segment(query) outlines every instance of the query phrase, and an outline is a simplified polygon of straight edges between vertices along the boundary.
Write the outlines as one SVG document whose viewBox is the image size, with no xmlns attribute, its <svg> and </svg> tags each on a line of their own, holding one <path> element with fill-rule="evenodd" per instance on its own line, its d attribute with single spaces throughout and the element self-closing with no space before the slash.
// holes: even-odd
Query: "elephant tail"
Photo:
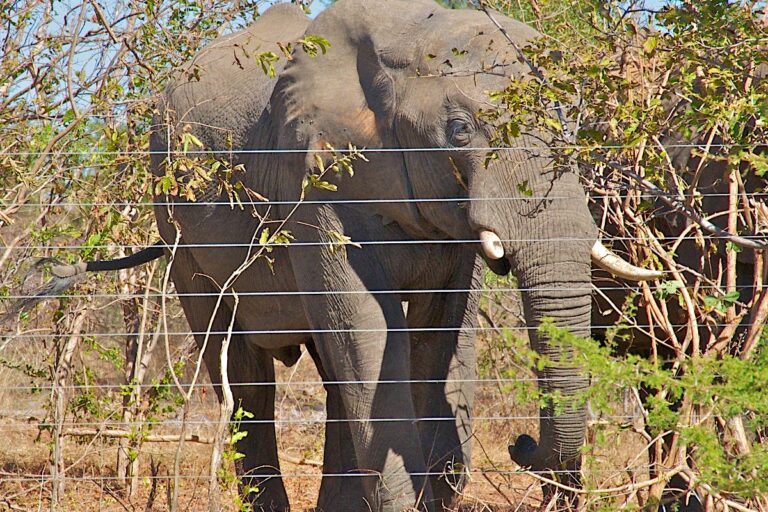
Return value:
<svg viewBox="0 0 768 512">
<path fill-rule="evenodd" d="M 160 241 L 154 244 L 126 257 L 110 260 L 97 260 L 72 264 L 65 264 L 53 258 L 43 258 L 37 261 L 30 273 L 46 265 L 50 265 L 51 279 L 22 298 L 12 303 L 7 312 L 0 317 L 0 326 L 4 325 L 11 320 L 17 317 L 19 313 L 27 310 L 43 300 L 62 294 L 88 272 L 103 271 L 111 271 L 132 268 L 159 258 L 164 254 L 164 242 Z"/>
</svg>

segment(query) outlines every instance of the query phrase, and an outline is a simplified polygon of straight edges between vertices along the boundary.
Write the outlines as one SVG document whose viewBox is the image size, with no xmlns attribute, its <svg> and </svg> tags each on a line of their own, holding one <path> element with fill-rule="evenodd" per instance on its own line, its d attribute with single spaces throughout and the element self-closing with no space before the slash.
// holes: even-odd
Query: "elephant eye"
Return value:
<svg viewBox="0 0 768 512">
<path fill-rule="evenodd" d="M 464 146 L 468 145 L 471 139 L 473 128 L 471 124 L 464 120 L 460 119 L 455 119 L 450 121 L 448 128 L 448 138 L 451 144 L 455 146 Z"/>
</svg>

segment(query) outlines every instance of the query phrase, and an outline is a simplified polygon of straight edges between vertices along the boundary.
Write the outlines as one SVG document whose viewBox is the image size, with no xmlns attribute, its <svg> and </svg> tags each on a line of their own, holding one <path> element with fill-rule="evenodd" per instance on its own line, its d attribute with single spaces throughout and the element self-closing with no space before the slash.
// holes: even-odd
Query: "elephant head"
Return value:
<svg viewBox="0 0 768 512">
<path fill-rule="evenodd" d="M 572 166 L 560 164 L 544 133 L 523 131 L 511 147 L 497 149 L 496 158 L 487 160 L 492 130 L 478 115 L 478 111 L 493 107 L 487 93 L 503 89 L 511 77 L 527 77 L 531 70 L 484 12 L 444 9 L 430 0 L 388 1 L 342 0 L 317 17 L 307 32 L 327 38 L 332 46 L 326 55 L 314 59 L 298 52 L 286 67 L 274 91 L 271 103 L 278 148 L 321 149 L 327 145 L 392 149 L 366 153 L 370 161 L 356 164 L 354 178 L 341 177 L 332 199 L 369 199 L 370 209 L 386 222 L 395 222 L 414 238 L 473 242 L 495 272 L 505 274 L 513 269 L 524 292 L 525 313 L 533 348 L 555 361 L 562 358 L 559 347 L 537 334 L 536 328 L 547 316 L 577 335 L 589 336 L 591 304 L 590 255 L 627 277 L 639 269 L 625 265 L 597 243 L 597 229 L 588 210 L 586 195 Z M 577 471 L 585 430 L 585 408 L 567 407 L 557 413 L 551 405 L 541 411 L 541 442 L 537 445 L 529 436 L 520 437 L 511 452 L 516 461 L 538 470 L 565 468 Z M 588 385 L 587 376 L 578 368 L 553 365 L 540 371 L 540 387 L 570 398 Z M 510 35 L 522 45 L 538 34 L 526 25 L 495 14 Z M 298 189 L 299 180 L 316 160 L 312 152 L 302 161 L 296 160 L 291 166 L 300 171 L 285 196 Z"/>
</svg>

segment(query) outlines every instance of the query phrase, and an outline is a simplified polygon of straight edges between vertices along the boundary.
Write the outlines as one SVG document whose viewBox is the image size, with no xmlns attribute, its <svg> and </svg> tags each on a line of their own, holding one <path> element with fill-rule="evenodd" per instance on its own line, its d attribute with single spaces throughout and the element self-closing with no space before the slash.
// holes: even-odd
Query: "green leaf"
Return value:
<svg viewBox="0 0 768 512">
<path fill-rule="evenodd" d="M 333 192 L 337 191 L 337 185 L 331 183 L 327 181 L 321 179 L 316 175 L 310 175 L 309 179 L 311 186 L 315 188 L 324 190 L 333 191 Z"/>
<path fill-rule="evenodd" d="M 320 153 L 316 153 L 314 157 L 316 168 L 320 171 L 321 175 L 325 170 L 325 164 L 323 159 Z"/>
<path fill-rule="evenodd" d="M 276 245 L 288 245 L 294 238 L 290 231 L 285 229 L 275 233 L 272 238 L 272 243 Z"/>
<path fill-rule="evenodd" d="M 545 124 L 557 132 L 562 132 L 563 128 L 562 125 L 559 120 L 556 119 L 552 117 L 546 116 L 543 119 Z"/>
<path fill-rule="evenodd" d="M 721 302 L 720 298 L 715 296 L 714 296 L 709 295 L 704 297 L 703 301 L 705 306 L 709 309 L 719 309 Z"/>
<path fill-rule="evenodd" d="M 75 117 L 75 113 L 74 109 L 70 108 L 65 113 L 62 118 L 62 122 L 65 124 L 69 124 L 73 121 Z"/>
<path fill-rule="evenodd" d="M 703 302 L 706 307 L 711 310 L 716 310 L 722 313 L 724 313 L 740 299 L 740 291 L 733 291 L 721 296 L 708 295 L 704 297 Z"/>
<path fill-rule="evenodd" d="M 643 49 L 646 54 L 652 54 L 657 47 L 659 42 L 658 36 L 649 36 L 643 44 Z"/>
<path fill-rule="evenodd" d="M 247 437 L 248 433 L 247 431 L 239 431 L 237 432 L 233 432 L 231 436 L 230 443 L 234 445 L 235 444 L 240 441 L 246 437 Z"/>
<path fill-rule="evenodd" d="M 343 252 L 348 244 L 349 245 L 357 248 L 361 248 L 360 244 L 353 242 L 351 238 L 337 231 L 333 230 L 328 230 L 326 234 L 328 238 L 328 244 L 330 248 L 331 253 L 334 254 L 341 251 Z"/>
<path fill-rule="evenodd" d="M 273 64 L 279 60 L 278 55 L 273 52 L 269 51 L 256 54 L 255 58 L 261 67 L 263 72 L 270 78 L 274 78 L 276 75 L 276 71 Z"/>
<path fill-rule="evenodd" d="M 311 57 L 316 57 L 319 53 L 326 54 L 327 50 L 331 45 L 327 39 L 316 35 L 306 35 L 304 38 L 299 40 L 298 43 L 301 44 L 303 51 Z"/>
<path fill-rule="evenodd" d="M 528 179 L 517 185 L 517 189 L 523 196 L 528 197 L 532 197 L 533 195 L 533 190 L 530 188 Z"/>
<path fill-rule="evenodd" d="M 193 134 L 189 132 L 182 132 L 181 138 L 183 153 L 188 153 L 191 146 L 195 146 L 202 149 L 203 145 L 202 142 Z"/>
<path fill-rule="evenodd" d="M 246 410 L 241 407 L 237 407 L 239 408 L 234 412 L 233 416 L 236 421 L 239 421 L 245 418 L 251 419 L 254 418 L 254 414 Z"/>
<path fill-rule="evenodd" d="M 683 286 L 677 281 L 670 280 L 660 283 L 657 289 L 659 298 L 665 299 L 677 293 L 677 291 Z"/>
<path fill-rule="evenodd" d="M 267 244 L 269 240 L 270 236 L 269 228 L 266 227 L 261 231 L 258 244 L 263 246 Z"/>
</svg>

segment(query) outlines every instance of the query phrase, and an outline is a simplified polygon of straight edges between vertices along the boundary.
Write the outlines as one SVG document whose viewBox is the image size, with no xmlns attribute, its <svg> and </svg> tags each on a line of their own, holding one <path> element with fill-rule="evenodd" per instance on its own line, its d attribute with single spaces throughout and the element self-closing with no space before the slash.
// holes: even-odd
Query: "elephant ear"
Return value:
<svg viewBox="0 0 768 512">
<path fill-rule="evenodd" d="M 300 49 L 293 52 L 292 59 L 281 75 L 271 99 L 271 117 L 279 148 L 308 150 L 302 156 L 303 162 L 285 160 L 282 172 L 294 173 L 297 166 L 302 170 L 302 177 L 316 166 L 316 150 L 326 149 L 329 145 L 337 149 L 346 149 L 350 143 L 359 149 L 398 148 L 398 143 L 394 131 L 394 114 L 397 100 L 395 84 L 399 70 L 409 65 L 415 57 L 415 49 L 403 51 L 392 49 L 398 34 L 407 31 L 407 26 L 441 8 L 428 0 L 382 2 L 361 0 L 342 0 L 321 13 L 305 33 L 326 38 L 331 43 L 326 53 L 312 57 Z M 331 199 L 375 199 L 383 201 L 366 205 L 367 209 L 399 224 L 407 231 L 421 236 L 428 231 L 419 217 L 417 209 L 411 200 L 413 196 L 402 153 L 389 151 L 372 151 L 363 153 L 369 162 L 358 160 L 353 163 L 355 175 L 327 177 L 339 185 Z M 326 153 L 326 159 L 333 157 Z"/>
</svg>

